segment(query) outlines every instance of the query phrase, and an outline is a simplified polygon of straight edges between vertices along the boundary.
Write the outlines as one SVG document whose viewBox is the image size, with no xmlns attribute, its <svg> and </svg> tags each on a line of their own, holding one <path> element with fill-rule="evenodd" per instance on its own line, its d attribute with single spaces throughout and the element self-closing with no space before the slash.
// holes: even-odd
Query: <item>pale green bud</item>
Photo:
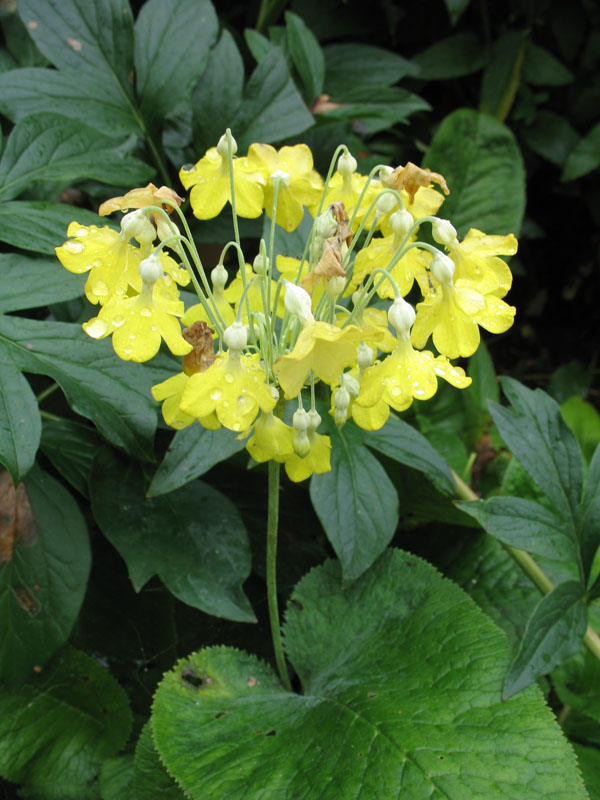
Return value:
<svg viewBox="0 0 600 800">
<path fill-rule="evenodd" d="M 379 197 L 376 204 L 376 212 L 378 217 L 384 216 L 384 215 L 393 211 L 397 205 L 397 198 L 389 192 L 387 192 Z"/>
<path fill-rule="evenodd" d="M 447 220 L 436 218 L 432 223 L 432 234 L 435 241 L 449 248 L 457 244 L 457 232 L 452 223 Z"/>
<path fill-rule="evenodd" d="M 442 284 L 451 284 L 452 282 L 455 266 L 451 258 L 437 250 L 430 263 L 430 269 L 434 278 Z"/>
<path fill-rule="evenodd" d="M 247 346 L 248 334 L 246 326 L 241 323 L 236 321 L 226 328 L 223 334 L 223 339 L 228 349 L 234 353 L 240 353 Z"/>
<path fill-rule="evenodd" d="M 156 230 L 153 224 L 149 220 L 146 213 L 142 209 L 138 209 L 123 216 L 121 223 L 121 231 L 129 238 L 134 238 L 142 245 L 150 244 L 156 237 Z"/>
<path fill-rule="evenodd" d="M 304 289 L 290 282 L 285 282 L 285 289 L 284 302 L 287 312 L 297 315 L 303 325 L 315 320 L 311 310 L 311 297 Z"/>
<path fill-rule="evenodd" d="M 227 271 L 222 264 L 218 264 L 211 272 L 211 278 L 213 289 L 218 292 L 222 292 L 226 284 L 228 279 L 228 275 Z"/>
<path fill-rule="evenodd" d="M 355 173 L 357 168 L 357 160 L 350 154 L 348 150 L 344 150 L 338 159 L 337 168 L 338 172 L 344 177 L 348 177 Z"/>
<path fill-rule="evenodd" d="M 219 140 L 216 148 L 218 153 L 222 159 L 227 159 L 228 155 L 228 139 L 227 134 L 223 134 Z M 233 136 L 231 137 L 232 155 L 235 155 L 237 151 L 237 143 Z"/>
<path fill-rule="evenodd" d="M 399 237 L 404 237 L 412 227 L 414 223 L 413 217 L 411 215 L 403 206 L 400 209 L 392 214 L 390 218 L 390 224 L 394 234 Z"/>
<path fill-rule="evenodd" d="M 416 316 L 414 308 L 402 298 L 398 296 L 391 305 L 388 311 L 388 319 L 397 332 L 399 337 L 404 339 L 408 339 L 410 335 L 410 330 L 415 320 Z"/>
<path fill-rule="evenodd" d="M 372 365 L 374 360 L 374 352 L 372 348 L 364 342 L 361 342 L 357 350 L 357 363 L 361 372 Z"/>
<path fill-rule="evenodd" d="M 270 265 L 269 260 L 267 256 L 260 253 L 258 253 L 253 261 L 253 269 L 256 274 L 262 275 L 263 273 L 268 271 Z"/>
<path fill-rule="evenodd" d="M 163 268 L 157 251 L 153 251 L 148 257 L 142 260 L 139 266 L 139 273 L 145 286 L 153 285 L 163 274 Z"/>
<path fill-rule="evenodd" d="M 323 240 L 334 236 L 338 228 L 338 224 L 331 211 L 327 210 L 317 218 L 315 224 L 317 237 L 319 237 Z"/>
</svg>

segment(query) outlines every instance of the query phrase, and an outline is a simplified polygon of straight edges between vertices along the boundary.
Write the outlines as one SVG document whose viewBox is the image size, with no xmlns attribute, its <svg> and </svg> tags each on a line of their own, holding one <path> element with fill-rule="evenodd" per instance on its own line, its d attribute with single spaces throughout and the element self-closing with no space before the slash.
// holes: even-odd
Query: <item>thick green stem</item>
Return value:
<svg viewBox="0 0 600 800">
<path fill-rule="evenodd" d="M 274 650 L 277 667 L 281 681 L 287 690 L 291 692 L 291 685 L 286 666 L 282 643 L 278 606 L 276 568 L 279 500 L 279 488 L 280 464 L 274 461 L 268 461 L 268 511 L 267 534 L 267 557 L 266 570 L 269 616 Z"/>
<path fill-rule="evenodd" d="M 504 548 L 529 577 L 542 594 L 547 595 L 554 589 L 554 585 L 530 555 L 526 552 L 512 547 L 503 543 Z M 600 661 L 600 637 L 589 625 L 583 638 L 583 642 L 588 650 Z M 476 494 L 453 470 L 452 472 L 453 477 L 458 495 L 468 501 L 475 501 L 480 499 Z"/>
</svg>

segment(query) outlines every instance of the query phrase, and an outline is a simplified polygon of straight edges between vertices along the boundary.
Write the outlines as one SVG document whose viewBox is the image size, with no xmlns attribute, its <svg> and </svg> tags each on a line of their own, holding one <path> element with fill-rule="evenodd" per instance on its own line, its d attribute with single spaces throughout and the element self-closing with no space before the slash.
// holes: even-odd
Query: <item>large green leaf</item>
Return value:
<svg viewBox="0 0 600 800">
<path fill-rule="evenodd" d="M 50 376 L 60 385 L 74 411 L 92 420 L 106 438 L 136 456 L 147 459 L 153 458 L 151 441 L 156 427 L 156 408 L 149 394 L 153 375 L 141 365 L 135 365 L 120 361 L 115 355 L 109 342 L 92 340 L 75 324 L 30 320 L 16 317 L 0 316 L 0 347 L 22 371 Z"/>
<path fill-rule="evenodd" d="M 165 456 L 154 476 L 147 493 L 149 497 L 166 494 L 203 475 L 214 466 L 245 447 L 245 441 L 239 441 L 233 433 L 227 429 L 209 430 L 199 425 L 176 432 Z"/>
<path fill-rule="evenodd" d="M 526 46 L 522 72 L 524 80 L 535 86 L 563 86 L 572 82 L 574 78 L 573 74 L 548 50 L 529 41 Z"/>
<path fill-rule="evenodd" d="M 102 765 L 99 782 L 102 800 L 131 800 L 132 796 L 131 786 L 134 766 L 133 761 L 133 755 L 125 755 L 106 760 Z"/>
<path fill-rule="evenodd" d="M 93 428 L 71 420 L 62 419 L 54 420 L 44 419 L 40 447 L 60 475 L 64 478 L 84 497 L 88 498 L 88 481 L 94 456 L 102 441 Z"/>
<path fill-rule="evenodd" d="M 10 473 L 15 487 L 33 465 L 39 444 L 41 432 L 41 421 L 37 400 L 27 381 L 8 351 L 0 345 L 0 462 Z"/>
<path fill-rule="evenodd" d="M 105 135 L 121 137 L 140 132 L 140 124 L 132 106 L 123 102 L 123 97 L 115 94 L 107 83 L 78 75 L 76 81 L 70 72 L 33 67 L 7 71 L 0 76 L 0 111 L 15 123 L 27 115 L 43 112 L 55 112 L 58 107 L 62 115 L 86 123 Z"/>
<path fill-rule="evenodd" d="M 11 201 L 0 204 L 0 241 L 21 249 L 38 253 L 54 255 L 56 247 L 65 242 L 68 225 L 76 218 L 81 225 L 106 225 L 107 221 L 87 209 L 75 208 L 68 204 L 39 201 Z"/>
<path fill-rule="evenodd" d="M 133 586 L 138 592 L 153 575 L 158 575 L 170 591 L 181 601 L 212 615 L 240 621 L 252 622 L 256 619 L 241 586 L 250 572 L 251 560 L 247 534 L 237 508 L 224 495 L 200 481 L 163 497 L 148 499 L 145 494 L 146 484 L 137 463 L 126 461 L 106 448 L 95 458 L 90 481 L 90 492 L 94 516 L 100 528 L 126 561 Z"/>
<path fill-rule="evenodd" d="M 153 743 L 150 722 L 146 722 L 143 728 L 136 746 L 134 764 L 134 771 L 132 783 L 134 800 L 154 800 L 158 797 L 162 800 L 184 800 L 185 796 L 175 782 L 168 774 L 161 763 Z"/>
<path fill-rule="evenodd" d="M 152 721 L 155 744 L 167 768 L 193 800 L 220 800 L 224 797 L 252 799 L 287 800 L 297 797 L 336 800 L 343 797 L 468 800 L 479 797 L 518 800 L 585 800 L 586 794 L 573 754 L 536 686 L 503 703 L 501 699 L 502 678 L 509 658 L 506 638 L 461 590 L 420 559 L 398 550 L 385 553 L 354 585 L 344 587 L 338 563 L 328 562 L 305 577 L 292 593 L 284 629 L 287 654 L 300 679 L 303 694 L 286 692 L 270 668 L 255 658 L 229 648 L 209 648 L 184 659 L 162 681 L 155 696 Z"/>
<path fill-rule="evenodd" d="M 566 161 L 562 177 L 562 181 L 569 181 L 583 176 L 596 169 L 600 166 L 600 123 L 597 123 L 575 146 L 569 154 Z"/>
<path fill-rule="evenodd" d="M 76 276 L 66 270 L 58 270 L 56 260 L 30 258 L 16 253 L 0 254 L 0 313 L 46 306 L 53 303 L 69 300 L 82 295 L 85 280 L 84 276 Z"/>
<path fill-rule="evenodd" d="M 472 226 L 490 234 L 518 233 L 522 222 L 525 204 L 525 175 L 521 154 L 514 136 L 506 126 L 489 115 L 466 109 L 461 109 L 452 113 L 443 120 L 424 158 L 423 165 L 445 176 L 451 193 L 441 208 L 441 215 L 451 220 L 462 237 Z"/>
<path fill-rule="evenodd" d="M 8 139 L 0 165 L 0 201 L 4 202 L 15 198 L 30 184 L 37 181 L 56 181 L 67 183 L 84 178 L 90 178 L 106 183 L 126 186 L 146 182 L 154 175 L 154 169 L 131 155 L 131 148 L 116 148 L 114 140 L 97 133 L 94 129 L 78 121 L 50 112 L 44 112 L 24 118 L 16 124 Z"/>
<path fill-rule="evenodd" d="M 419 67 L 391 51 L 369 45 L 352 43 L 330 44 L 324 48 L 326 71 L 323 89 L 337 100 L 337 96 L 357 87 L 372 86 L 375 100 L 379 88 L 393 85 L 407 75 L 418 75 Z"/>
<path fill-rule="evenodd" d="M 215 12 L 210 0 L 149 0 L 142 7 L 135 23 L 135 45 L 136 89 L 142 113 L 146 119 L 160 121 L 182 101 L 189 100 L 192 90 L 206 67 L 211 47 L 216 39 L 218 24 Z"/>
<path fill-rule="evenodd" d="M 550 111 L 540 110 L 532 124 L 523 130 L 523 137 L 528 146 L 535 152 L 558 166 L 562 166 L 565 162 L 568 155 L 580 139 L 579 135 L 566 118 Z"/>
<path fill-rule="evenodd" d="M 26 796 L 41 796 L 49 800 L 80 800 L 87 784 L 97 772 L 102 761 L 116 754 L 128 738 L 131 725 L 131 714 L 125 693 L 111 675 L 104 670 L 97 661 L 69 647 L 60 653 L 42 672 L 16 691 L 0 688 L 0 774 L 9 780 L 26 784 Z"/>
<path fill-rule="evenodd" d="M 91 562 L 91 555 L 85 521 L 74 499 L 62 485 L 36 467 L 31 472 L 17 495 L 16 528 L 11 528 L 15 521 L 3 524 L 6 546 L 0 564 L 0 615 L 2 619 L 0 677 L 12 684 L 28 679 L 33 673 L 33 669 L 42 667 L 69 636 L 84 598 Z M 6 541 L 9 534 L 14 537 L 12 548 Z M 8 516 L 9 510 L 5 507 L 3 514 Z"/>
<path fill-rule="evenodd" d="M 503 696 L 506 699 L 530 684 L 538 677 L 547 674 L 555 667 L 578 651 L 587 626 L 587 616 L 582 587 L 578 581 L 565 581 L 555 588 L 539 602 L 527 624 L 521 645 L 508 671 L 504 685 Z"/>
<path fill-rule="evenodd" d="M 419 76 L 420 80 L 448 80 L 467 75 L 479 70 L 484 64 L 484 47 L 474 33 L 467 31 L 455 34 L 432 45 L 414 57 L 413 61 L 420 69 Z"/>
<path fill-rule="evenodd" d="M 323 52 L 315 36 L 299 16 L 290 12 L 286 12 L 285 17 L 287 38 L 290 54 L 304 87 L 304 98 L 309 105 L 321 94 L 325 71 L 325 62 Z"/>
<path fill-rule="evenodd" d="M 521 70 L 526 48 L 526 33 L 510 30 L 504 32 L 492 45 L 482 80 L 481 89 L 480 110 L 493 116 L 502 122 L 507 118 L 519 87 L 521 76 Z"/>
<path fill-rule="evenodd" d="M 321 475 L 313 475 L 310 484 L 310 495 L 313 506 L 341 563 L 344 579 L 349 582 L 355 580 L 369 567 L 388 545 L 394 535 L 399 519 L 397 492 L 380 463 L 363 444 L 364 434 L 352 423 L 347 423 L 342 429 L 328 423 L 331 440 L 331 470 Z"/>
</svg>

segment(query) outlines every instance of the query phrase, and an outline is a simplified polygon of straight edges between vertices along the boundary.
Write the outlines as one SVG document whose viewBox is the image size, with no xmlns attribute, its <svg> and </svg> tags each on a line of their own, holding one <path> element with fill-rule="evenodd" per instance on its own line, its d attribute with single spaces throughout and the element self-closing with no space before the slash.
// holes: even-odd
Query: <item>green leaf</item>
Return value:
<svg viewBox="0 0 600 800">
<path fill-rule="evenodd" d="M 580 444 L 585 459 L 589 463 L 594 453 L 596 448 L 600 442 L 600 415 L 594 407 L 580 397 L 574 396 L 562 403 L 561 412 L 567 424 L 575 434 Z"/>
<path fill-rule="evenodd" d="M 288 11 L 285 15 L 287 40 L 290 54 L 304 87 L 303 97 L 309 105 L 321 94 L 325 73 L 325 59 L 319 43 L 315 36 L 300 17 L 293 13 Z"/>
<path fill-rule="evenodd" d="M 44 66 L 48 63 L 46 58 L 40 52 L 34 43 L 27 29 L 16 12 L 16 4 L 11 4 L 10 9 L 4 6 L 0 21 L 7 50 L 18 66 Z"/>
<path fill-rule="evenodd" d="M 206 473 L 216 464 L 228 458 L 245 447 L 245 441 L 239 441 L 228 429 L 208 430 L 199 425 L 194 426 L 176 432 L 164 458 L 155 473 L 147 493 L 148 497 L 163 495 L 175 490 Z"/>
<path fill-rule="evenodd" d="M 0 75 L 0 111 L 12 121 L 17 122 L 25 116 L 42 112 L 55 112 L 58 107 L 63 116 L 78 120 L 92 127 L 100 133 L 117 138 L 140 133 L 140 121 L 131 105 L 124 103 L 121 95 L 116 96 L 109 84 L 78 75 L 76 81 L 70 72 L 31 67 L 12 70 Z"/>
<path fill-rule="evenodd" d="M 452 26 L 454 26 L 462 15 L 470 3 L 470 0 L 444 0 L 450 20 Z"/>
<path fill-rule="evenodd" d="M 364 434 L 352 423 L 348 423 L 341 429 L 328 425 L 331 441 L 331 471 L 320 475 L 313 475 L 310 484 L 310 495 L 313 506 L 341 563 L 345 582 L 350 582 L 359 577 L 383 551 L 392 539 L 398 523 L 398 498 L 393 485 L 378 460 L 362 444 Z"/>
<path fill-rule="evenodd" d="M 133 94 L 131 78 L 133 67 L 133 29 L 132 16 L 129 4 L 118 0 L 96 0 L 91 4 L 85 0 L 19 0 L 18 11 L 30 34 L 40 50 L 57 68 L 70 71 L 74 82 L 80 77 L 86 78 L 98 84 L 103 83 L 121 106 L 129 105 Z"/>
<path fill-rule="evenodd" d="M 444 174 L 451 192 L 441 208 L 441 215 L 452 220 L 462 238 L 472 226 L 492 234 L 518 233 L 522 222 L 525 204 L 525 176 L 520 149 L 511 131 L 499 121 L 487 115 L 472 110 L 464 109 L 453 112 L 443 120 L 423 161 L 423 166 Z"/>
<path fill-rule="evenodd" d="M 2 619 L 0 676 L 11 685 L 27 680 L 33 673 L 34 667 L 38 669 L 65 643 L 77 618 L 84 596 L 91 564 L 91 555 L 86 524 L 73 496 L 59 483 L 36 466 L 30 473 L 16 497 L 17 507 L 16 528 L 10 531 L 11 523 L 7 524 L 5 533 L 14 535 L 14 546 L 9 548 L 7 541 L 0 559 L 0 615 Z M 6 507 L 2 514 L 13 514 Z"/>
<path fill-rule="evenodd" d="M 485 51 L 477 36 L 471 32 L 461 32 L 439 41 L 426 49 L 413 58 L 413 62 L 419 67 L 419 80 L 449 80 L 471 74 L 478 71 L 483 67 L 485 59 Z"/>
<path fill-rule="evenodd" d="M 552 53 L 528 40 L 526 46 L 522 69 L 523 79 L 528 83 L 535 86 L 563 86 L 573 82 L 574 76 Z"/>
<path fill-rule="evenodd" d="M 593 568 L 598 569 L 598 549 L 600 545 L 600 446 L 597 447 L 589 465 L 583 499 L 578 516 L 578 529 L 584 565 L 590 573 L 587 579 L 597 581 L 597 575 L 593 575 Z M 598 596 L 600 588 L 596 585 L 593 595 Z"/>
<path fill-rule="evenodd" d="M 142 365 L 123 362 L 116 357 L 110 342 L 92 340 L 75 324 L 30 320 L 16 317 L 0 316 L 0 345 L 22 371 L 50 376 L 59 384 L 73 410 L 92 420 L 99 430 L 108 440 L 141 458 L 148 459 L 153 457 L 151 441 L 156 427 L 156 408 L 150 396 L 152 373 Z"/>
<path fill-rule="evenodd" d="M 356 797 L 413 800 L 436 797 L 458 800 L 479 797 L 531 800 L 553 796 L 554 800 L 583 800 L 586 795 L 575 759 L 536 686 L 503 704 L 499 693 L 508 658 L 506 638 L 461 590 L 420 559 L 398 550 L 389 550 L 352 586 L 343 585 L 339 564 L 331 561 L 311 571 L 296 587 L 287 610 L 284 633 L 287 654 L 302 684 L 302 695 L 285 691 L 270 668 L 250 655 L 228 648 L 208 648 L 180 661 L 159 685 L 154 701 L 152 722 L 155 744 L 167 768 L 193 800 L 221 800 L 224 796 L 286 800 L 296 797 L 331 799 Z"/>
<path fill-rule="evenodd" d="M 562 166 L 565 162 L 568 155 L 572 150 L 580 138 L 578 134 L 566 118 L 545 110 L 540 110 L 537 114 L 534 123 L 523 130 L 523 137 L 529 147 L 535 152 L 558 166 Z"/>
<path fill-rule="evenodd" d="M 142 729 L 135 751 L 134 770 L 132 785 L 135 800 L 155 800 L 159 798 L 163 800 L 184 800 L 185 796 L 181 790 L 165 770 L 160 761 L 152 740 L 151 725 L 148 721 Z"/>
<path fill-rule="evenodd" d="M 503 698 L 507 699 L 529 685 L 537 678 L 548 673 L 566 659 L 578 651 L 587 626 L 587 615 L 581 583 L 574 581 L 565 581 L 557 586 L 539 602 L 528 622 L 521 645 L 508 671 L 503 688 Z"/>
<path fill-rule="evenodd" d="M 480 106 L 480 111 L 492 115 L 502 122 L 506 119 L 510 111 L 520 83 L 522 65 L 527 45 L 525 33 L 514 31 L 506 31 L 494 42 L 489 59 L 483 74 L 481 89 Z"/>
<path fill-rule="evenodd" d="M 504 377 L 502 381 L 503 390 L 511 404 L 512 410 L 490 403 L 490 412 L 502 438 L 515 456 L 537 485 L 546 495 L 567 524 L 572 528 L 574 524 L 574 516 L 581 497 L 583 482 L 583 464 L 580 449 L 575 436 L 564 420 L 556 402 L 540 389 L 531 390 L 513 379 Z"/>
<path fill-rule="evenodd" d="M 87 209 L 75 208 L 69 204 L 35 201 L 13 201 L 0 204 L 0 241 L 21 249 L 38 253 L 54 255 L 56 247 L 65 242 L 68 225 L 76 218 L 83 225 L 106 225 L 107 221 Z"/>
<path fill-rule="evenodd" d="M 106 760 L 102 765 L 100 776 L 100 788 L 102 800 L 131 800 L 132 796 L 131 792 L 134 764 L 134 759 L 133 755 L 126 755 Z"/>
<path fill-rule="evenodd" d="M 136 89 L 142 113 L 146 119 L 160 121 L 182 101 L 190 102 L 191 92 L 206 68 L 211 48 L 217 38 L 218 22 L 211 0 L 150 0 L 142 6 L 135 24 L 135 47 Z M 182 54 L 193 54 L 193 57 L 182 57 Z"/>
<path fill-rule="evenodd" d="M 250 52 L 257 63 L 261 62 L 265 56 L 274 51 L 278 47 L 265 36 L 256 30 L 251 28 L 244 29 L 244 39 Z"/>
<path fill-rule="evenodd" d="M 70 420 L 52 420 L 44 419 L 40 447 L 59 474 L 64 478 L 84 497 L 88 498 L 88 481 L 94 456 L 101 443 L 101 439 L 92 428 Z"/>
<path fill-rule="evenodd" d="M 146 485 L 138 464 L 126 461 L 108 449 L 103 449 L 95 459 L 90 482 L 90 492 L 94 516 L 100 528 L 126 561 L 133 586 L 138 592 L 153 575 L 158 575 L 172 594 L 185 603 L 213 615 L 238 621 L 255 622 L 251 607 L 241 587 L 250 571 L 251 561 L 247 533 L 236 507 L 224 495 L 200 481 L 164 497 L 148 499 L 145 494 Z"/>
<path fill-rule="evenodd" d="M 244 70 L 243 61 L 232 35 L 224 29 L 218 42 L 211 51 L 206 69 L 194 92 L 192 107 L 192 118 L 194 147 L 200 157 L 208 148 L 216 145 L 220 137 L 231 124 L 242 100 L 244 81 Z"/>
<path fill-rule="evenodd" d="M 0 255 L 0 313 L 42 307 L 54 303 L 72 299 L 82 295 L 85 280 L 84 276 L 76 276 L 66 270 L 58 270 L 56 260 L 30 258 L 16 253 Z"/>
<path fill-rule="evenodd" d="M 367 433 L 364 439 L 365 444 L 392 459 L 397 461 L 422 473 L 444 494 L 454 495 L 456 491 L 455 485 L 450 471 L 445 461 L 429 443 L 425 437 L 409 424 L 392 416 L 380 430 Z"/>
<path fill-rule="evenodd" d="M 30 184 L 36 181 L 55 181 L 69 183 L 86 177 L 106 183 L 127 186 L 148 181 L 156 170 L 131 155 L 130 149 L 116 148 L 114 140 L 99 134 L 93 129 L 75 120 L 54 113 L 44 112 L 24 118 L 16 124 L 8 139 L 0 165 L 0 201 L 10 200 L 17 196 Z"/>
<path fill-rule="evenodd" d="M 380 88 L 393 85 L 406 76 L 418 75 L 418 67 L 409 61 L 390 51 L 369 45 L 349 43 L 327 45 L 324 49 L 325 70 L 324 90 L 335 98 L 358 87 L 372 86 L 373 100 L 377 100 L 377 92 Z"/>
<path fill-rule="evenodd" d="M 555 370 L 552 374 L 548 383 L 548 393 L 560 404 L 572 396 L 577 395 L 584 398 L 587 394 L 594 377 L 592 369 L 583 365 L 580 361 L 573 360 Z"/>
<path fill-rule="evenodd" d="M 464 502 L 458 504 L 460 509 L 476 519 L 487 532 L 509 546 L 557 560 L 577 563 L 578 557 L 577 541 L 573 529 L 566 528 L 562 519 L 542 506 L 530 500 L 518 497 L 493 497 L 486 501 Z"/>
<path fill-rule="evenodd" d="M 82 786 L 96 775 L 102 761 L 115 755 L 128 739 L 131 723 L 131 714 L 125 693 L 112 676 L 101 667 L 97 661 L 72 648 L 67 648 L 27 684 L 12 692 L 0 687 L 0 773 L 7 779 L 18 783 L 25 782 L 28 793 L 39 793 L 48 800 L 81 800 Z"/>
<path fill-rule="evenodd" d="M 0 462 L 10 473 L 15 487 L 31 468 L 35 460 L 41 433 L 41 421 L 37 400 L 27 381 L 21 374 L 8 349 L 0 342 Z"/>
<path fill-rule="evenodd" d="M 552 681 L 561 703 L 585 714 L 592 719 L 600 723 L 600 662 L 586 647 L 581 646 L 576 654 L 562 663 L 552 674 Z M 597 630 L 597 607 L 591 606 L 590 611 L 590 621 Z"/>
<path fill-rule="evenodd" d="M 590 800 L 600 800 L 600 751 L 598 748 L 585 746 L 574 741 L 572 745 L 578 760 L 579 766 L 583 775 L 586 787 L 588 791 Z"/>
<path fill-rule="evenodd" d="M 570 153 L 566 161 L 562 177 L 562 181 L 570 181 L 583 176 L 596 169 L 600 166 L 600 123 L 597 123 L 588 133 L 587 135 L 578 142 Z"/>
<path fill-rule="evenodd" d="M 314 124 L 314 120 L 303 101 L 290 76 L 283 55 L 278 50 L 266 56 L 256 68 L 245 87 L 242 104 L 235 115 L 231 126 L 237 140 L 240 152 L 244 152 L 250 144 L 257 141 L 266 143 L 277 142 L 303 132 Z"/>
<path fill-rule="evenodd" d="M 384 87 L 374 94 L 372 87 L 358 87 L 339 96 L 340 106 L 325 111 L 319 116 L 329 122 L 335 120 L 348 120 L 361 119 L 361 129 L 370 134 L 383 130 L 398 122 L 405 122 L 411 115 L 420 111 L 426 111 L 431 109 L 430 105 L 421 97 L 406 90 L 394 87 Z"/>
</svg>

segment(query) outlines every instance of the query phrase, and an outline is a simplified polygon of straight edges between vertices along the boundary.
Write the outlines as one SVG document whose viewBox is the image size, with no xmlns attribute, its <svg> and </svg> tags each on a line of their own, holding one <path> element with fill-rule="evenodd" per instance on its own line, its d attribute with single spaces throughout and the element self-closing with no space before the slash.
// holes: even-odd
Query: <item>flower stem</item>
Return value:
<svg viewBox="0 0 600 800">
<path fill-rule="evenodd" d="M 267 558 L 266 571 L 269 614 L 273 645 L 278 672 L 283 685 L 287 690 L 291 692 L 291 685 L 286 666 L 283 650 L 279 617 L 277 590 L 276 567 L 279 500 L 279 486 L 280 464 L 274 461 L 268 461 L 268 511 L 267 534 Z"/>
</svg>

